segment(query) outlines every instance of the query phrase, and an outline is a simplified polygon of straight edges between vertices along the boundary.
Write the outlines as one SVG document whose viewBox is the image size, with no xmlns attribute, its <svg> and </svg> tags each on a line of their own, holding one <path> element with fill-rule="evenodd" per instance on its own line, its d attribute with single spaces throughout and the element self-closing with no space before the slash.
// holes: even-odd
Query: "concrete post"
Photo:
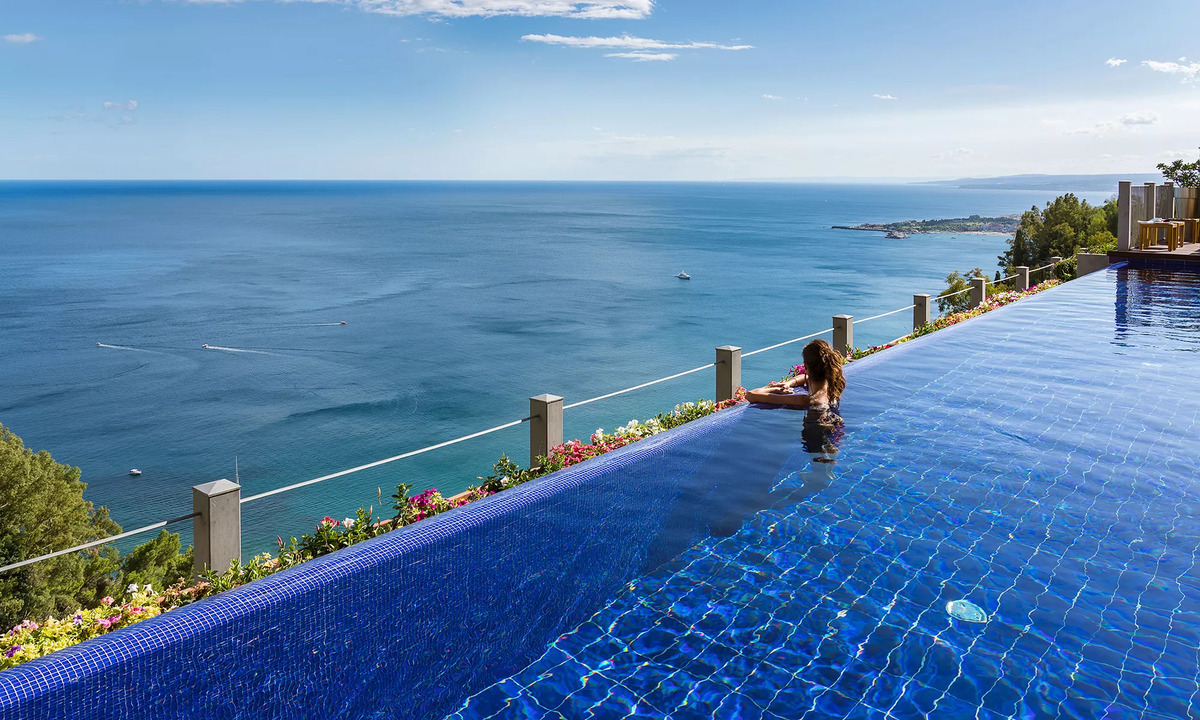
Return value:
<svg viewBox="0 0 1200 720">
<path fill-rule="evenodd" d="M 1130 181 L 1120 181 L 1118 188 L 1118 250 L 1127 251 L 1131 249 L 1132 239 L 1131 206 L 1132 186 Z"/>
<path fill-rule="evenodd" d="M 715 398 L 717 402 L 732 399 L 737 388 L 741 386 L 741 370 L 742 348 L 730 345 L 716 347 L 716 393 Z"/>
<path fill-rule="evenodd" d="M 1107 268 L 1109 264 L 1107 253 L 1079 253 L 1076 255 L 1077 263 L 1077 276 L 1082 276 L 1103 269 Z"/>
<path fill-rule="evenodd" d="M 1030 268 L 1027 266 L 1019 266 L 1015 268 L 1016 280 L 1016 290 L 1021 291 L 1028 290 L 1030 286 Z"/>
<path fill-rule="evenodd" d="M 198 577 L 203 569 L 224 572 L 233 560 L 241 558 L 240 486 L 224 478 L 216 481 L 199 485 L 193 487 L 193 511 L 198 514 L 194 519 L 193 529 L 194 553 L 194 571 Z"/>
<path fill-rule="evenodd" d="M 536 466 L 538 456 L 547 456 L 551 449 L 563 443 L 563 397 L 544 394 L 530 398 L 530 467 Z"/>
<path fill-rule="evenodd" d="M 1144 184 L 1144 207 L 1142 220 L 1150 220 L 1154 219 L 1156 210 L 1156 197 L 1155 183 L 1149 182 Z"/>
<path fill-rule="evenodd" d="M 844 355 L 854 348 L 853 325 L 853 316 L 849 315 L 838 315 L 832 317 L 833 333 L 833 338 L 832 346 L 834 350 L 840 354 Z"/>
<path fill-rule="evenodd" d="M 970 293 L 971 301 L 971 307 L 974 308 L 983 304 L 987 296 L 987 279 L 982 277 L 970 277 L 971 289 Z"/>
<path fill-rule="evenodd" d="M 931 323 L 931 296 L 927 294 L 913 294 L 913 331 L 915 332 L 925 325 Z"/>
</svg>

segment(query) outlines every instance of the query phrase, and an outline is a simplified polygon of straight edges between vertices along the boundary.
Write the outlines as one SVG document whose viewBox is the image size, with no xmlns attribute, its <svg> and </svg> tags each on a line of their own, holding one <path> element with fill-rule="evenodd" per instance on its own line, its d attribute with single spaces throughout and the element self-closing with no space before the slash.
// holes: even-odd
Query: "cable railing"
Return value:
<svg viewBox="0 0 1200 720">
<path fill-rule="evenodd" d="M 229 525 L 229 517 L 224 517 L 219 524 L 212 520 L 217 506 L 208 502 L 233 490 L 240 496 L 235 508 L 258 500 L 396 462 L 538 420 L 542 420 L 540 431 L 545 434 L 539 446 L 549 449 L 551 439 L 562 439 L 562 412 L 629 393 L 713 368 L 717 369 L 718 402 L 723 392 L 729 395 L 740 385 L 740 359 L 745 358 L 832 333 L 834 348 L 852 346 L 852 326 L 869 322 L 914 309 L 913 331 L 931 321 L 930 300 L 953 297 L 977 289 L 969 287 L 955 292 L 942 295 L 913 295 L 915 303 L 856 321 L 850 316 L 835 316 L 833 327 L 747 352 L 732 346 L 718 348 L 719 359 L 715 362 L 566 405 L 562 405 L 562 397 L 538 396 L 551 405 L 557 404 L 557 413 L 548 413 L 545 417 L 535 414 L 486 429 L 361 465 L 241 498 L 240 487 L 231 483 L 214 491 L 214 495 L 204 495 L 202 485 L 194 488 L 194 504 L 200 508 L 190 513 L 101 539 L 1 566 L 0 573 L 12 570 L 45 560 L 85 550 L 189 520 L 202 521 L 210 527 Z M 1020 277 L 1051 268 L 1062 262 L 1062 258 L 1051 258 L 1055 261 L 1035 269 L 1018 268 L 1018 273 L 998 281 L 983 280 L 983 285 Z M 212 558 L 211 566 L 218 567 L 220 559 L 208 554 L 202 555 Z M 726 351 L 728 357 L 737 357 L 736 362 L 720 358 L 721 351 Z M 551 414 L 557 421 L 557 426 L 546 422 Z M 240 509 L 234 521 L 240 530 Z M 531 427 L 531 447 L 536 445 Z M 229 503 L 223 503 L 224 512 L 228 512 Z"/>
</svg>

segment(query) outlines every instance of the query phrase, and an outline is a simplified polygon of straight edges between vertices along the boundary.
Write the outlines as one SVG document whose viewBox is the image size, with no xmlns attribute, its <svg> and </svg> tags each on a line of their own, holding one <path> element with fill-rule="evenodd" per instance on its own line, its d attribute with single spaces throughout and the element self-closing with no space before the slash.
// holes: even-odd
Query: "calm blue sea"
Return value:
<svg viewBox="0 0 1200 720">
<path fill-rule="evenodd" d="M 893 186 L 772 184 L 291 183 L 0 183 L 0 421 L 34 447 L 82 468 L 88 496 L 127 528 L 190 512 L 190 485 L 233 475 L 235 456 L 246 495 L 351 467 L 523 417 L 531 395 L 549 392 L 576 401 L 711 362 L 717 345 L 736 344 L 748 351 L 828 327 L 834 313 L 865 317 L 909 304 L 913 293 L 941 290 L 946 272 L 980 266 L 991 271 L 1006 239 L 1000 236 L 928 235 L 888 241 L 878 234 L 830 230 L 836 224 L 1020 212 L 1056 193 Z M 276 537 L 307 532 L 322 515 L 346 516 L 361 505 L 381 506 L 400 481 L 453 494 L 475 481 L 502 452 L 527 461 L 526 425 L 442 450 L 248 504 L 243 517 L 245 551 L 268 549 Z M 579 438 L 714 392 L 710 371 L 567 412 L 566 435 Z M 796 346 L 747 358 L 742 373 L 747 386 L 779 376 L 799 354 Z M 908 332 L 912 316 L 902 313 L 855 328 L 858 346 L 880 343 Z"/>
</svg>

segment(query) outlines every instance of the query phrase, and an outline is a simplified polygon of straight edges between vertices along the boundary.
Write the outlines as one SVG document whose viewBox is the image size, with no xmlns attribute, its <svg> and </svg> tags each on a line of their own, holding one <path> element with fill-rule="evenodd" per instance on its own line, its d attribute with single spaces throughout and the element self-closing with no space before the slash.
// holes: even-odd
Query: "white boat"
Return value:
<svg viewBox="0 0 1200 720">
<path fill-rule="evenodd" d="M 143 472 L 138 469 L 134 468 L 129 471 L 129 475 L 132 476 L 137 477 L 135 476 L 140 476 Z"/>
<path fill-rule="evenodd" d="M 207 344 L 203 344 L 202 347 L 202 349 L 209 349 L 209 345 Z"/>
<path fill-rule="evenodd" d="M 690 280 L 691 276 L 682 270 L 676 277 L 683 280 Z"/>
</svg>

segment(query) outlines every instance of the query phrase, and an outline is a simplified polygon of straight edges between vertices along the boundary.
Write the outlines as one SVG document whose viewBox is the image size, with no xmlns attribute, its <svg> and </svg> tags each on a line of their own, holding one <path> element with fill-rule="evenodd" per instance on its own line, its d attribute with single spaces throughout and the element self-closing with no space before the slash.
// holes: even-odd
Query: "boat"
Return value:
<svg viewBox="0 0 1200 720">
<path fill-rule="evenodd" d="M 209 349 L 209 345 L 207 344 L 203 344 L 202 347 L 202 349 Z"/>
<path fill-rule="evenodd" d="M 690 280 L 692 277 L 685 272 L 681 270 L 679 274 L 674 277 L 684 280 Z"/>
<path fill-rule="evenodd" d="M 343 326 L 348 324 L 347 321 L 342 321 L 341 320 L 340 325 L 344 325 Z"/>
<path fill-rule="evenodd" d="M 134 468 L 129 471 L 129 475 L 135 477 L 140 476 L 143 472 L 138 469 Z"/>
</svg>

